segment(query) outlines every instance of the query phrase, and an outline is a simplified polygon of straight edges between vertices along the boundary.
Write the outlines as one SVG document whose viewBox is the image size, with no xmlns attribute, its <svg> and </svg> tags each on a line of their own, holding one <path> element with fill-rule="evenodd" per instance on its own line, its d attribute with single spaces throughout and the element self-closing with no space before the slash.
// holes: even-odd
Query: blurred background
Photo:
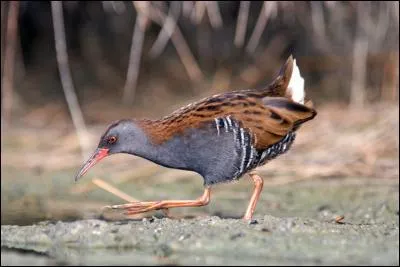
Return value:
<svg viewBox="0 0 400 267">
<path fill-rule="evenodd" d="M 195 199 L 203 193 L 203 179 L 195 173 L 168 169 L 134 156 L 116 155 L 105 159 L 94 167 L 78 183 L 74 183 L 74 175 L 96 146 L 108 123 L 121 118 L 156 118 L 166 115 L 181 106 L 212 94 L 247 88 L 260 88 L 271 82 L 289 55 L 293 54 L 304 78 L 307 97 L 313 101 L 319 115 L 301 128 L 291 151 L 261 168 L 260 172 L 265 179 L 265 191 L 291 183 L 314 179 L 340 179 L 357 178 L 366 181 L 399 181 L 399 1 L 304 1 L 300 2 L 256 1 L 53 1 L 1 1 L 1 224 L 29 224 L 42 220 L 68 220 L 105 217 L 101 209 L 103 205 L 123 203 L 130 200 Z M 249 179 L 243 178 L 238 183 L 217 186 L 214 195 L 218 200 L 203 208 L 174 210 L 174 214 L 212 214 L 240 217 L 245 210 L 253 187 Z M 264 212 L 275 212 L 270 204 Z M 272 199 L 264 192 L 264 200 Z"/>
</svg>

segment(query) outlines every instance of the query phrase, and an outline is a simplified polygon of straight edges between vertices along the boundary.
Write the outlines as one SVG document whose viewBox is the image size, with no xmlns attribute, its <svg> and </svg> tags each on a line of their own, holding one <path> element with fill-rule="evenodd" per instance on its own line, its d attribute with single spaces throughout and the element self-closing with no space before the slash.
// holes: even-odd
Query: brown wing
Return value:
<svg viewBox="0 0 400 267">
<path fill-rule="evenodd" d="M 143 120 L 140 123 L 155 143 L 161 143 L 167 141 L 173 136 L 182 132 L 186 129 L 200 127 L 205 123 L 214 122 L 214 118 L 230 116 L 235 119 L 254 136 L 254 144 L 257 149 L 264 149 L 270 145 L 278 141 L 296 126 L 312 118 L 316 115 L 316 111 L 308 107 L 291 101 L 285 98 L 275 97 L 258 98 L 249 96 L 243 93 L 231 93 L 209 98 L 181 109 L 177 112 L 173 113 L 169 116 L 157 121 Z"/>
<path fill-rule="evenodd" d="M 317 114 L 315 110 L 307 106 L 292 101 L 286 98 L 266 97 L 263 101 L 265 112 L 261 114 L 256 114 L 259 118 L 259 124 L 255 124 L 248 121 L 243 120 L 244 127 L 246 127 L 250 129 L 256 137 L 255 148 L 262 150 L 275 143 L 291 131 L 296 129 L 303 123 L 314 118 Z"/>
</svg>

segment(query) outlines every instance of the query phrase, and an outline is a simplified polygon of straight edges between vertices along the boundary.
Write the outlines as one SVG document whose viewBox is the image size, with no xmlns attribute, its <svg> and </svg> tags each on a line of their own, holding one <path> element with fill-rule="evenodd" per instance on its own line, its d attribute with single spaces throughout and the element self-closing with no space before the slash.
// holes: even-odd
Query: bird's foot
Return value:
<svg viewBox="0 0 400 267">
<path fill-rule="evenodd" d="M 108 208 L 115 209 L 121 209 L 125 210 L 124 215 L 132 215 L 146 212 L 155 210 L 159 210 L 161 209 L 165 210 L 169 208 L 184 207 L 196 207 L 203 206 L 208 204 L 210 199 L 210 189 L 211 188 L 207 187 L 204 192 L 202 196 L 196 200 L 165 200 L 159 201 L 139 202 L 133 202 L 125 204 L 119 205 L 113 205 Z"/>
<path fill-rule="evenodd" d="M 155 201 L 143 202 L 137 201 L 139 202 L 133 202 L 125 204 L 117 205 L 106 206 L 105 208 L 116 210 L 120 210 L 135 211 L 135 214 L 145 212 L 148 208 L 153 206 L 163 201 Z"/>
<path fill-rule="evenodd" d="M 104 206 L 103 209 L 108 210 L 106 209 L 119 210 L 124 210 L 126 211 L 122 213 L 125 215 L 133 215 L 143 213 L 147 211 L 156 210 L 162 210 L 165 215 L 165 216 L 170 217 L 171 215 L 168 208 L 155 208 L 154 205 L 162 201 L 142 202 L 137 201 L 139 202 L 134 202 L 120 205 Z"/>
<path fill-rule="evenodd" d="M 127 211 L 124 212 L 125 215 L 133 215 L 137 214 L 151 211 L 156 210 L 164 209 L 163 206 L 163 201 L 157 201 L 159 202 L 154 202 L 142 204 L 127 208 Z"/>
<path fill-rule="evenodd" d="M 179 207 L 197 207 L 206 205 L 209 201 L 209 198 L 201 198 L 197 200 L 168 200 L 162 201 L 140 202 L 135 202 L 119 205 L 114 205 L 109 207 L 112 209 L 121 209 L 125 210 L 123 215 L 132 215 L 151 211 L 156 210 L 172 208 Z"/>
</svg>

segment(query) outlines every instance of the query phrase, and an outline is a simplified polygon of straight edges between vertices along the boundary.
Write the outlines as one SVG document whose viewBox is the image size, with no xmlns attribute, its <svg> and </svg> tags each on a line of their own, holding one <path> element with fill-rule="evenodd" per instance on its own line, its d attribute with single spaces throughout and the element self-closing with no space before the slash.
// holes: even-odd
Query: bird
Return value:
<svg viewBox="0 0 400 267">
<path fill-rule="evenodd" d="M 75 177 L 75 181 L 82 177 L 86 172 L 102 159 L 113 154 L 123 153 L 141 157 L 164 167 L 195 172 L 203 178 L 204 191 L 202 196 L 194 200 L 173 200 L 141 201 L 109 206 L 113 209 L 122 210 L 127 216 L 156 210 L 183 207 L 198 207 L 207 205 L 210 201 L 212 187 L 218 184 L 236 181 L 247 174 L 252 180 L 254 184 L 253 192 L 242 220 L 251 222 L 259 198 L 263 188 L 263 178 L 257 173 L 257 168 L 285 153 L 292 147 L 298 130 L 302 124 L 314 118 L 317 114 L 312 101 L 305 98 L 304 82 L 295 59 L 290 55 L 272 82 L 261 89 L 245 89 L 225 92 L 207 97 L 182 107 L 159 119 L 137 118 L 117 120 L 111 123 L 100 138 L 98 145 L 91 157 L 84 163 Z"/>
</svg>

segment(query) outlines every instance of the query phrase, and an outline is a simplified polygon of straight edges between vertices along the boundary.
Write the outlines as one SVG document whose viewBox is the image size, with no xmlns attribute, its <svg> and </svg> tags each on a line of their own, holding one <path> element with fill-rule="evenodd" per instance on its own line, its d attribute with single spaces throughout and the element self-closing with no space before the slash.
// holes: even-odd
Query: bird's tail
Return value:
<svg viewBox="0 0 400 267">
<path fill-rule="evenodd" d="M 304 80 L 301 75 L 295 60 L 291 54 L 290 56 L 282 67 L 278 75 L 271 84 L 269 84 L 266 88 L 261 90 L 265 96 L 272 97 L 284 97 L 288 98 L 297 103 L 304 104 L 305 99 Z M 309 100 L 305 105 L 310 106 L 311 108 L 312 104 Z"/>
</svg>

